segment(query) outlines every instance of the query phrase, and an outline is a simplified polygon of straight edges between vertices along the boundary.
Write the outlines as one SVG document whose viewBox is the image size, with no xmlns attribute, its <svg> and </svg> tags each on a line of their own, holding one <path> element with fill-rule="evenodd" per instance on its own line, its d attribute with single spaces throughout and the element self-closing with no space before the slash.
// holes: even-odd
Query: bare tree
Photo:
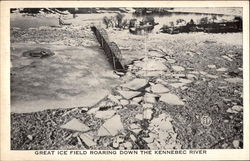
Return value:
<svg viewBox="0 0 250 161">
<path fill-rule="evenodd" d="M 211 19 L 212 19 L 213 22 L 213 24 L 216 19 L 217 21 L 217 16 L 215 15 L 213 15 Z"/>
<path fill-rule="evenodd" d="M 117 22 L 117 24 L 118 22 L 117 27 L 121 28 L 122 26 L 122 21 L 125 16 L 124 14 L 118 13 L 116 16 Z"/>
<path fill-rule="evenodd" d="M 104 16 L 103 18 L 103 22 L 106 26 L 107 29 L 109 27 L 110 19 L 108 17 Z"/>
<path fill-rule="evenodd" d="M 200 19 L 200 24 L 208 24 L 208 21 L 209 23 L 208 17 L 204 17 Z"/>
</svg>

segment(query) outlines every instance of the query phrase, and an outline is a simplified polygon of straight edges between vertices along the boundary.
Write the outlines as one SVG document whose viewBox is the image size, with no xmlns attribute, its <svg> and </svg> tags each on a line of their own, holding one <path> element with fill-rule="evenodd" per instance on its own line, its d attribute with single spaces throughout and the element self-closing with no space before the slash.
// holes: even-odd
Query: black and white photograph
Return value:
<svg viewBox="0 0 250 161">
<path fill-rule="evenodd" d="M 243 112 L 250 108 L 243 106 L 243 27 L 244 20 L 242 7 L 116 7 L 66 7 L 10 8 L 10 139 L 10 150 L 96 150 L 96 154 L 114 153 L 118 150 L 170 150 L 193 149 L 209 149 L 243 149 L 245 144 L 243 132 Z"/>
</svg>

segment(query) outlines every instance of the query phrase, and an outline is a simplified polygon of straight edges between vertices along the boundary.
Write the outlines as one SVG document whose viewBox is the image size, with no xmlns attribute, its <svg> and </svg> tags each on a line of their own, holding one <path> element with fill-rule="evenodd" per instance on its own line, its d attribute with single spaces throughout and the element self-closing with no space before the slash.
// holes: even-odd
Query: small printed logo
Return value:
<svg viewBox="0 0 250 161">
<path fill-rule="evenodd" d="M 212 120 L 211 117 L 210 117 L 207 115 L 203 115 L 201 118 L 201 124 L 205 126 L 210 126 L 212 124 Z"/>
</svg>

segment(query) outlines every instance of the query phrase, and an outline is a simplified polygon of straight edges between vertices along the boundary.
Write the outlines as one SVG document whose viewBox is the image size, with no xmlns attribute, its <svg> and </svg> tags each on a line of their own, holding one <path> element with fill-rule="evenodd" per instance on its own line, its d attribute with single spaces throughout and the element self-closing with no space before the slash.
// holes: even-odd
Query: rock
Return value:
<svg viewBox="0 0 250 161">
<path fill-rule="evenodd" d="M 133 91 L 128 91 L 118 90 L 117 92 L 125 98 L 128 99 L 130 99 L 134 97 L 139 95 L 140 93 L 141 95 L 141 92 Z"/>
<path fill-rule="evenodd" d="M 134 74 L 130 73 L 132 72 L 128 72 L 122 77 L 124 81 L 125 80 L 132 80 L 130 79 L 134 78 Z"/>
<path fill-rule="evenodd" d="M 234 140 L 233 143 L 234 148 L 237 148 L 235 149 L 239 148 L 240 142 L 239 140 Z"/>
<path fill-rule="evenodd" d="M 145 87 L 145 91 L 150 93 L 151 91 L 150 87 L 147 87 L 146 89 Z"/>
<path fill-rule="evenodd" d="M 185 85 L 192 82 L 192 80 L 188 80 L 188 79 L 179 79 L 180 82 L 177 83 L 171 83 L 170 86 L 174 87 L 174 88 L 178 88 L 183 86 Z M 181 83 L 180 83 L 181 82 Z"/>
<path fill-rule="evenodd" d="M 192 80 L 186 79 L 179 79 L 180 82 L 187 84 L 192 82 Z"/>
<path fill-rule="evenodd" d="M 97 111 L 95 115 L 96 118 L 105 119 L 111 118 L 116 112 L 115 110 L 109 110 L 105 111 Z"/>
<path fill-rule="evenodd" d="M 166 86 L 167 85 L 169 84 L 165 81 L 159 78 L 157 78 L 156 81 L 156 83 L 159 83 Z"/>
<path fill-rule="evenodd" d="M 175 78 L 185 78 L 186 77 L 185 74 L 173 74 L 172 76 Z"/>
<path fill-rule="evenodd" d="M 139 103 L 138 103 L 134 101 L 130 101 L 130 105 L 133 106 L 139 106 Z"/>
<path fill-rule="evenodd" d="M 150 150 L 158 150 L 159 149 L 157 145 L 159 145 L 155 142 L 151 142 L 153 143 L 150 143 L 146 146 L 148 146 Z"/>
<path fill-rule="evenodd" d="M 100 109 L 100 105 L 99 107 L 95 107 L 90 109 L 91 110 L 88 110 L 87 114 L 89 114 L 89 115 L 94 113 L 98 111 Z"/>
<path fill-rule="evenodd" d="M 123 123 L 122 125 L 121 119 L 119 115 L 116 115 L 111 118 L 105 121 L 105 122 L 100 128 L 98 131 L 98 136 L 111 136 L 109 135 L 113 136 L 117 135 L 119 132 L 124 130 Z"/>
<path fill-rule="evenodd" d="M 227 68 L 218 68 L 220 69 L 216 69 L 216 71 L 220 72 L 224 72 L 228 70 Z"/>
<path fill-rule="evenodd" d="M 31 135 L 27 135 L 27 137 L 29 140 L 33 140 L 33 136 Z"/>
<path fill-rule="evenodd" d="M 162 120 L 165 119 L 167 121 L 173 121 L 173 120 L 170 116 L 170 115 L 165 114 L 167 113 L 163 113 L 159 115 L 158 118 Z"/>
<path fill-rule="evenodd" d="M 232 102 L 233 105 L 237 105 L 237 103 L 236 102 Z M 237 93 L 237 90 L 233 91 L 236 93 Z"/>
<path fill-rule="evenodd" d="M 238 111 L 235 111 L 230 108 L 229 109 L 228 108 L 226 112 L 231 113 L 238 113 Z"/>
<path fill-rule="evenodd" d="M 124 141 L 124 138 L 120 136 L 118 136 L 114 139 L 116 139 L 118 143 L 120 143 Z"/>
<path fill-rule="evenodd" d="M 81 133 L 83 134 L 79 134 L 81 135 L 79 136 L 84 143 L 89 147 L 97 145 L 95 144 L 97 143 L 92 140 L 94 140 L 93 136 L 87 133 Z"/>
<path fill-rule="evenodd" d="M 185 90 L 189 88 L 187 86 L 183 86 L 182 88 L 181 86 L 181 90 Z"/>
<path fill-rule="evenodd" d="M 146 79 L 142 79 L 136 78 L 131 81 L 125 84 L 121 85 L 123 87 L 128 88 L 132 90 L 137 90 L 146 86 L 148 82 L 147 81 Z"/>
<path fill-rule="evenodd" d="M 118 144 L 117 140 L 114 140 L 112 145 L 114 148 L 118 148 L 119 146 L 119 142 Z"/>
<path fill-rule="evenodd" d="M 170 90 L 161 84 L 158 84 L 151 86 L 151 91 L 154 93 L 165 93 L 170 91 Z"/>
<path fill-rule="evenodd" d="M 178 96 L 170 93 L 166 93 L 168 94 L 162 94 L 160 98 L 160 101 L 164 102 L 168 104 L 177 105 L 184 105 L 184 101 L 183 103 L 182 100 L 180 100 Z"/>
<path fill-rule="evenodd" d="M 145 109 L 143 113 L 144 119 L 146 119 L 150 120 L 152 117 L 153 112 L 152 109 L 146 109 L 146 111 Z"/>
<path fill-rule="evenodd" d="M 189 79 L 193 80 L 198 79 L 196 78 L 198 77 L 193 74 L 187 74 L 186 78 L 187 77 Z"/>
<path fill-rule="evenodd" d="M 155 85 L 156 84 L 150 81 L 149 84 L 151 86 Z"/>
<path fill-rule="evenodd" d="M 243 79 L 237 77 L 235 78 L 228 78 L 224 80 L 228 82 L 231 83 L 239 83 L 243 85 Z"/>
<path fill-rule="evenodd" d="M 229 144 L 225 143 L 223 145 L 222 143 L 222 148 L 225 149 L 229 146 L 227 145 Z"/>
<path fill-rule="evenodd" d="M 228 109 L 227 112 L 230 113 L 237 113 L 243 111 L 243 106 L 236 105 L 234 106 L 233 107 Z"/>
<path fill-rule="evenodd" d="M 149 108 L 153 108 L 153 105 L 148 103 L 143 104 L 142 106 L 144 109 Z"/>
<path fill-rule="evenodd" d="M 164 75 L 166 75 L 165 71 L 160 71 L 162 70 L 156 71 L 149 71 L 145 70 L 141 70 L 137 72 L 136 73 L 137 76 L 146 77 L 156 77 Z"/>
<path fill-rule="evenodd" d="M 78 144 L 78 145 L 83 146 L 83 144 L 80 138 L 78 136 L 76 137 Z"/>
<path fill-rule="evenodd" d="M 154 127 L 152 126 L 157 127 L 160 131 L 164 130 L 163 131 L 165 130 L 170 131 L 172 132 L 173 130 L 173 126 L 171 122 L 169 122 L 173 120 L 169 117 L 165 117 L 163 118 L 157 117 L 159 118 L 155 118 L 151 121 L 150 128 Z"/>
<path fill-rule="evenodd" d="M 107 105 L 107 101 L 101 101 L 98 105 L 98 107 L 102 108 L 100 107 L 106 107 Z"/>
<path fill-rule="evenodd" d="M 186 67 L 186 70 L 191 71 L 195 70 L 194 69 L 194 67 Z"/>
<path fill-rule="evenodd" d="M 207 74 L 207 72 L 201 71 L 199 71 L 200 74 L 205 75 Z"/>
<path fill-rule="evenodd" d="M 143 138 L 143 139 L 150 144 L 147 145 L 151 148 L 150 149 L 172 149 L 180 146 L 176 143 L 177 133 L 175 133 L 173 127 L 172 122 L 171 124 L 172 118 L 168 115 L 165 114 L 167 113 L 162 113 L 164 114 L 160 114 L 157 118 L 152 119 L 148 128 L 150 132 L 148 138 Z"/>
<path fill-rule="evenodd" d="M 62 128 L 71 130 L 85 132 L 90 130 L 90 128 L 78 120 L 79 119 L 74 118 L 73 119 L 65 124 L 60 126 Z"/>
<path fill-rule="evenodd" d="M 113 72 L 119 76 L 124 76 L 125 74 L 126 73 L 115 71 Z"/>
<path fill-rule="evenodd" d="M 130 139 L 134 142 L 137 140 L 135 136 L 132 134 L 130 134 Z"/>
<path fill-rule="evenodd" d="M 130 130 L 136 134 L 137 134 L 141 131 L 143 130 L 141 129 L 140 125 L 134 123 L 129 126 Z"/>
<path fill-rule="evenodd" d="M 223 101 L 227 102 L 231 102 L 232 100 L 231 99 L 223 98 Z M 218 88 L 219 88 L 219 87 L 218 86 Z"/>
<path fill-rule="evenodd" d="M 185 56 L 191 56 L 192 57 L 196 54 L 193 52 L 189 51 L 183 54 L 187 55 Z"/>
<path fill-rule="evenodd" d="M 218 76 L 209 74 L 204 75 L 209 78 L 215 79 L 219 77 Z"/>
<path fill-rule="evenodd" d="M 135 132 L 133 133 L 137 134 L 141 131 L 143 130 L 141 129 L 134 129 L 130 131 Z"/>
<path fill-rule="evenodd" d="M 119 106 L 115 106 L 114 108 L 115 110 L 119 110 L 123 108 L 120 104 Z"/>
<path fill-rule="evenodd" d="M 199 74 L 199 72 L 197 71 L 192 71 L 188 73 L 192 74 Z"/>
<path fill-rule="evenodd" d="M 118 103 L 110 102 L 112 101 L 106 103 L 106 107 L 112 107 L 116 105 Z"/>
<path fill-rule="evenodd" d="M 219 86 L 218 89 L 227 89 L 229 87 L 227 86 Z"/>
<path fill-rule="evenodd" d="M 79 109 L 81 110 L 82 114 L 83 113 L 88 111 L 88 108 L 87 107 L 83 107 Z"/>
<path fill-rule="evenodd" d="M 122 96 L 118 95 L 115 95 L 114 97 L 119 100 L 122 99 Z"/>
<path fill-rule="evenodd" d="M 119 148 L 119 150 L 125 150 L 125 148 L 122 143 Z"/>
<path fill-rule="evenodd" d="M 133 143 L 126 141 L 128 142 L 123 143 L 123 146 L 127 149 L 131 149 L 133 145 L 131 144 Z"/>
<path fill-rule="evenodd" d="M 173 70 L 178 72 L 182 71 L 186 71 L 184 70 L 186 69 L 180 66 L 172 66 Z"/>
<path fill-rule="evenodd" d="M 74 132 L 72 135 L 72 137 L 77 137 L 79 134 L 79 132 Z"/>
<path fill-rule="evenodd" d="M 136 97 L 132 99 L 134 102 L 139 103 L 141 100 L 142 102 L 142 97 Z"/>
<path fill-rule="evenodd" d="M 113 95 L 109 95 L 108 98 L 110 100 L 113 102 L 116 102 L 114 103 L 119 104 L 120 103 L 118 99 L 116 99 L 118 98 Z"/>
<path fill-rule="evenodd" d="M 143 120 L 143 115 L 141 114 L 137 114 L 135 117 L 135 119 L 142 120 Z"/>
<path fill-rule="evenodd" d="M 74 135 L 70 134 L 66 137 L 65 138 L 64 140 L 69 140 L 69 139 L 74 137 L 72 136 Z M 77 137 L 77 136 L 76 135 L 76 137 Z"/>
<path fill-rule="evenodd" d="M 232 110 L 240 112 L 241 111 L 243 111 L 243 106 L 236 105 L 232 107 Z"/>
<path fill-rule="evenodd" d="M 129 125 L 130 129 L 137 129 L 141 127 L 137 124 L 134 123 Z"/>
<path fill-rule="evenodd" d="M 160 60 L 150 59 L 144 59 L 144 60 L 139 62 L 139 63 L 136 64 L 136 66 L 140 67 L 142 70 L 147 71 L 158 71 L 156 70 L 163 71 L 168 70 L 168 69 L 164 63 L 163 60 L 159 61 Z"/>
<path fill-rule="evenodd" d="M 216 65 L 207 65 L 209 69 L 210 68 L 212 69 L 216 68 Z"/>
<path fill-rule="evenodd" d="M 227 54 L 228 57 L 233 58 L 236 56 L 233 54 Z"/>
<path fill-rule="evenodd" d="M 170 59 L 167 59 L 167 62 L 171 64 L 172 64 L 176 62 L 176 60 L 172 59 L 168 58 Z"/>
<path fill-rule="evenodd" d="M 42 85 L 40 83 L 36 82 L 34 82 L 33 85 L 34 86 L 36 87 Z"/>
<path fill-rule="evenodd" d="M 142 139 L 148 143 L 152 143 L 154 140 L 154 138 L 152 137 L 147 137 Z"/>
<path fill-rule="evenodd" d="M 125 99 L 121 99 L 123 100 L 120 100 L 120 104 L 124 106 L 129 104 L 129 101 Z"/>
<path fill-rule="evenodd" d="M 172 83 L 169 85 L 175 88 L 178 88 L 183 86 L 187 83 Z"/>
<path fill-rule="evenodd" d="M 225 55 L 224 55 L 221 57 L 227 60 L 232 62 L 233 60 L 229 57 Z"/>
<path fill-rule="evenodd" d="M 146 93 L 144 96 L 143 100 L 145 101 L 143 102 L 150 103 L 155 103 L 156 99 L 154 98 L 158 95 L 150 94 L 151 93 Z"/>
<path fill-rule="evenodd" d="M 109 91 L 105 89 L 105 90 L 103 89 L 101 89 L 97 92 L 91 92 L 91 93 L 87 95 L 82 98 L 85 102 L 84 101 L 84 106 L 87 107 L 91 107 L 95 105 L 99 102 L 107 97 L 109 93 Z"/>
</svg>

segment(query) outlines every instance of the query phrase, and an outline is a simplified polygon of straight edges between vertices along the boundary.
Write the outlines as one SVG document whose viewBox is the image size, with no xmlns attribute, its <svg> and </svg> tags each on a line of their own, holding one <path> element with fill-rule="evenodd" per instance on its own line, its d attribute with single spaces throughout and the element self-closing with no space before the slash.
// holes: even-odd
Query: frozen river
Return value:
<svg viewBox="0 0 250 161">
<path fill-rule="evenodd" d="M 11 108 L 13 112 L 29 112 L 42 110 L 45 108 L 61 108 L 74 107 L 91 106 L 99 100 L 109 93 L 110 89 L 116 85 L 119 81 L 113 72 L 111 67 L 101 49 L 97 48 L 98 49 L 79 47 L 72 47 L 53 45 L 29 44 L 12 44 L 11 47 L 12 72 L 11 81 Z M 42 58 L 23 57 L 22 54 L 25 51 L 36 48 L 36 47 L 49 49 L 56 53 L 53 57 Z"/>
</svg>

